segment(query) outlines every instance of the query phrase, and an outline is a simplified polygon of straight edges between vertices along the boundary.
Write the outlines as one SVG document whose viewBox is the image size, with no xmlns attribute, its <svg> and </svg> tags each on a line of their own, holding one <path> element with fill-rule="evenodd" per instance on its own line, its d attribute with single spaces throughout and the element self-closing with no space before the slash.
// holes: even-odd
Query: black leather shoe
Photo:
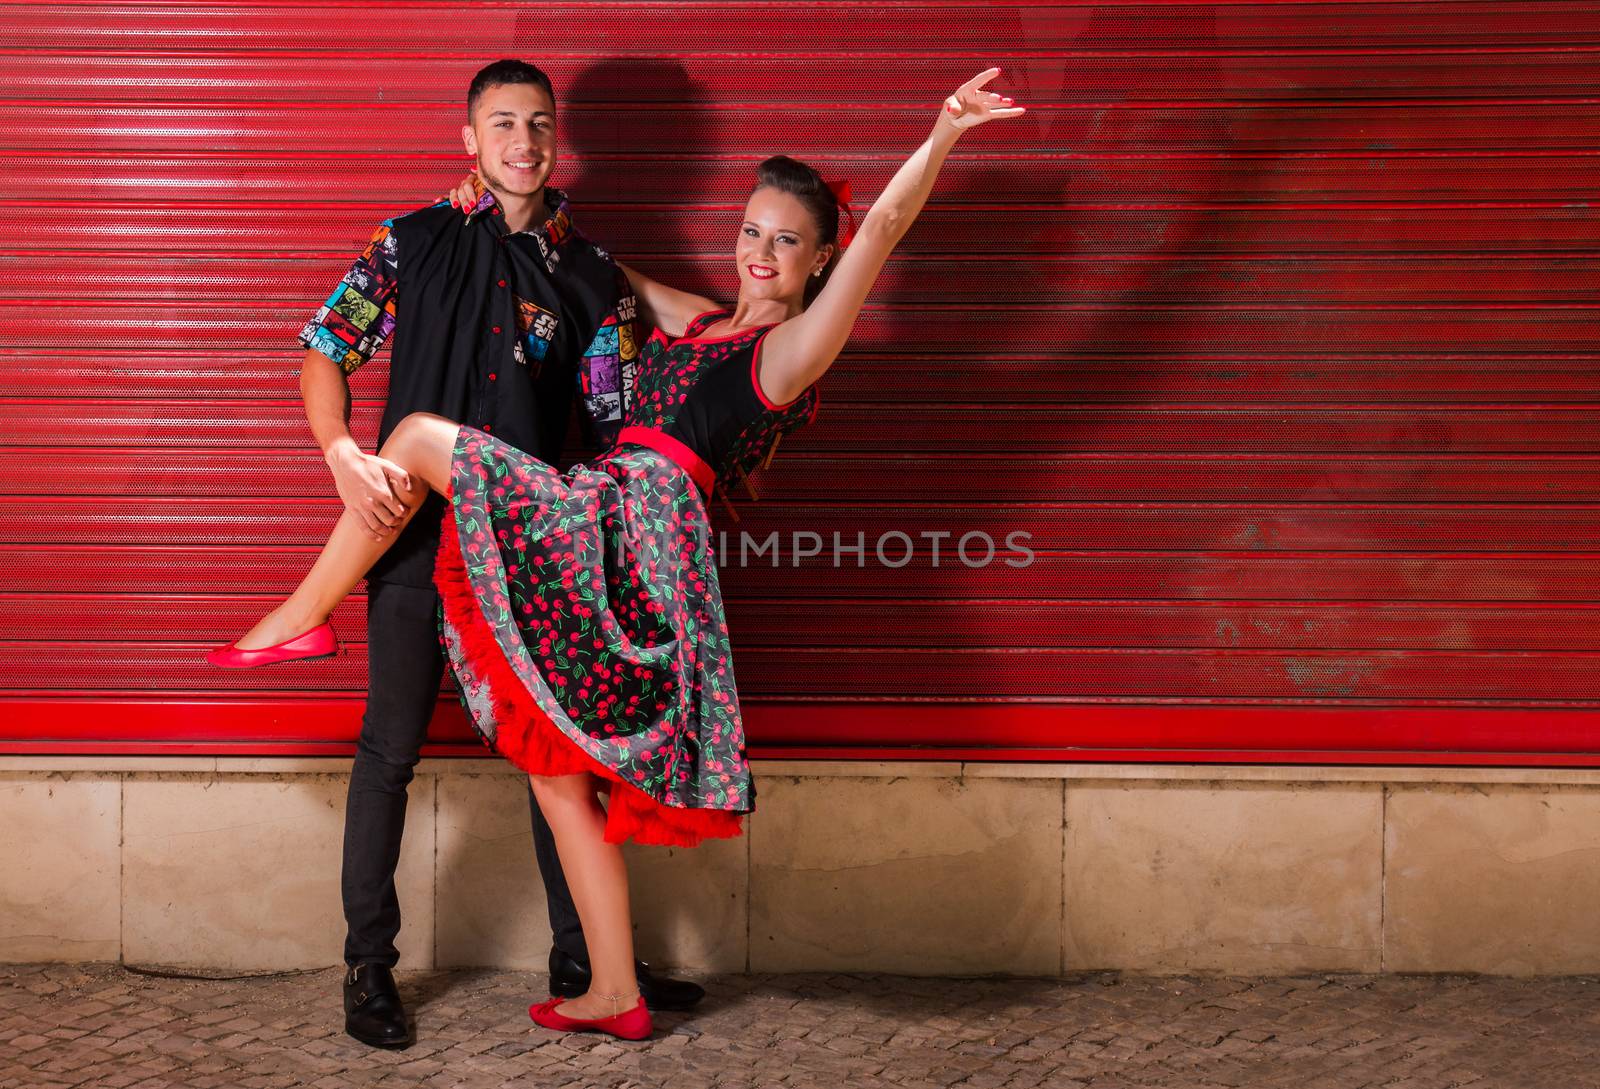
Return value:
<svg viewBox="0 0 1600 1089">
<path fill-rule="evenodd" d="M 363 964 L 348 970 L 344 979 L 345 1030 L 348 1035 L 369 1046 L 386 1049 L 405 1049 L 415 1042 L 389 966 L 378 964 Z"/>
<path fill-rule="evenodd" d="M 638 986 L 648 1008 L 654 1010 L 680 1011 L 690 1009 L 706 996 L 704 988 L 692 982 L 655 976 L 646 962 L 635 960 L 635 966 Z M 584 994 L 589 988 L 591 975 L 589 965 L 572 957 L 553 947 L 549 959 L 550 992 L 554 996 L 574 998 Z"/>
</svg>

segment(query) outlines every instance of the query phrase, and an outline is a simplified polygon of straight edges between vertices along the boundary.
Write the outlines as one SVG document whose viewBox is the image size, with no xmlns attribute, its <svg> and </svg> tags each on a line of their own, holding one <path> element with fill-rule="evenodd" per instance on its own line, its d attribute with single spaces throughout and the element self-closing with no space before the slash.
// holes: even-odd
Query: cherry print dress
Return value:
<svg viewBox="0 0 1600 1089">
<path fill-rule="evenodd" d="M 705 838 L 737 836 L 754 798 L 706 502 L 716 486 L 736 481 L 766 457 L 779 436 L 812 420 L 820 397 L 815 384 L 786 405 L 771 403 L 757 382 L 761 345 L 771 325 L 710 338 L 703 331 L 729 312 L 699 315 L 676 341 L 656 330 L 644 346 L 622 429 L 610 450 L 564 472 L 473 427 L 461 427 L 453 452 L 451 505 L 444 522 L 435 580 L 443 598 L 442 641 L 473 726 L 485 743 L 526 771 L 546 776 L 591 771 L 609 783 L 607 841 L 692 846 Z"/>
</svg>

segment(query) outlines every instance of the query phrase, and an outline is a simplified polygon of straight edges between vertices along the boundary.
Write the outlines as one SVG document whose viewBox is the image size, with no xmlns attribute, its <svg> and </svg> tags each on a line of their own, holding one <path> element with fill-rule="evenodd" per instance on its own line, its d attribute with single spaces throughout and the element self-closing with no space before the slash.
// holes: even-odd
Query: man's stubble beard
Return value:
<svg viewBox="0 0 1600 1089">
<path fill-rule="evenodd" d="M 477 172 L 485 185 L 495 191 L 514 196 L 532 198 L 541 196 L 548 182 L 549 175 L 548 171 L 540 181 L 537 188 L 525 193 L 519 192 L 511 188 L 498 176 L 480 161 L 477 165 Z"/>
</svg>

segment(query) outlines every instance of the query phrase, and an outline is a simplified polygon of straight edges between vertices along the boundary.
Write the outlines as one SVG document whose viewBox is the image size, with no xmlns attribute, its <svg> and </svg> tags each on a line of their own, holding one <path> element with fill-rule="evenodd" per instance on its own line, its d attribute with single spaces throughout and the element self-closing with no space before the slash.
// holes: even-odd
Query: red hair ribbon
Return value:
<svg viewBox="0 0 1600 1089">
<path fill-rule="evenodd" d="M 841 209 L 845 214 L 847 221 L 841 230 L 839 242 L 841 249 L 848 246 L 853 239 L 856 229 L 855 215 L 849 206 L 851 195 L 851 186 L 848 180 L 841 179 L 836 181 L 826 183 L 828 187 L 835 197 Z"/>
</svg>

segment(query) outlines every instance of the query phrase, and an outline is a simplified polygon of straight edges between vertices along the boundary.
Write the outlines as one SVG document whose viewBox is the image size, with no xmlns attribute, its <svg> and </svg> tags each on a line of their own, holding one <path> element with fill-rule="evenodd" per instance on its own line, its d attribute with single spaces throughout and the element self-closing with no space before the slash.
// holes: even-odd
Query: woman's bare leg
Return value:
<svg viewBox="0 0 1600 1089">
<path fill-rule="evenodd" d="M 607 1017 L 634 1007 L 638 997 L 626 866 L 619 846 L 604 841 L 606 814 L 595 794 L 601 780 L 587 773 L 552 777 L 529 776 L 538 804 L 554 834 L 562 868 L 577 908 L 590 957 L 591 981 L 587 994 L 562 1002 L 561 1012 L 571 1017 L 588 1018 Z M 607 999 L 603 995 L 627 995 L 621 1000 Z"/>
<path fill-rule="evenodd" d="M 321 624 L 396 539 L 431 491 L 449 495 L 451 461 L 459 424 L 429 413 L 416 413 L 402 419 L 378 453 L 410 473 L 410 490 L 394 487 L 407 511 L 396 532 L 376 541 L 367 534 L 359 518 L 348 509 L 342 512 L 328 541 L 298 588 L 235 644 L 242 649 L 257 649 L 278 644 Z"/>
</svg>

